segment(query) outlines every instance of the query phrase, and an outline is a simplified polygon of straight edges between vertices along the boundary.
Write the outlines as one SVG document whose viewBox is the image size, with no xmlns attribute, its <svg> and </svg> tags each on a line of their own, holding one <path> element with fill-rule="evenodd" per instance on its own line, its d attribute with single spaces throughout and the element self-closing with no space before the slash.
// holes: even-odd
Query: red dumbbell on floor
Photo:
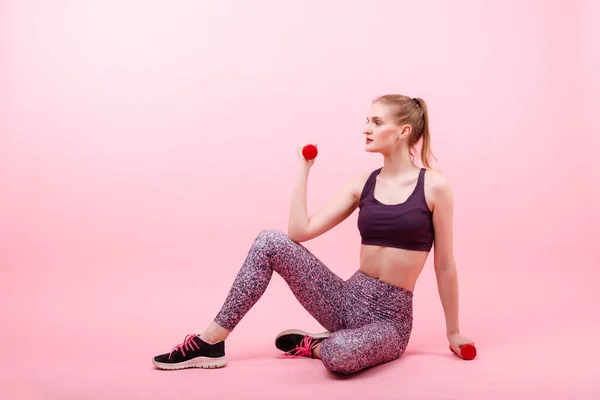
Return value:
<svg viewBox="0 0 600 400">
<path fill-rule="evenodd" d="M 477 353 L 475 346 L 471 344 L 465 344 L 460 346 L 460 354 L 456 353 L 456 352 L 450 345 L 450 350 L 455 354 L 461 358 L 465 360 L 472 360 L 476 357 Z"/>
</svg>

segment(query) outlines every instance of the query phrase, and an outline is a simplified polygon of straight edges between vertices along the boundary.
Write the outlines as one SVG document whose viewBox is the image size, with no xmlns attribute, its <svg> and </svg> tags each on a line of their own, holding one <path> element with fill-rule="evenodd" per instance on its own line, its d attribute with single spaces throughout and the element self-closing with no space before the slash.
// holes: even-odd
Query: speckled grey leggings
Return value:
<svg viewBox="0 0 600 400">
<path fill-rule="evenodd" d="M 274 270 L 285 280 L 300 303 L 323 327 L 333 334 L 321 343 L 320 354 L 325 367 L 334 373 L 349 374 L 399 358 L 407 347 L 412 327 L 413 293 L 378 280 L 358 271 L 346 281 L 335 275 L 305 247 L 291 240 L 285 233 L 275 230 L 265 230 L 257 236 L 244 263 L 235 279 L 222 308 L 214 321 L 231 331 L 266 291 Z"/>
</svg>

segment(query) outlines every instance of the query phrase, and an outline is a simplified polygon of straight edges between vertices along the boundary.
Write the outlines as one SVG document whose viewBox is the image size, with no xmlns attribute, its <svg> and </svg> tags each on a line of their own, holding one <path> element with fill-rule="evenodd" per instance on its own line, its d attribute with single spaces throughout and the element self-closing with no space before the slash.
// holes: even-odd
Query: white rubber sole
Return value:
<svg viewBox="0 0 600 400">
<path fill-rule="evenodd" d="M 326 332 L 316 333 L 310 333 L 302 330 L 294 329 L 290 329 L 279 333 L 275 339 L 275 341 L 281 337 L 287 335 L 293 334 L 298 335 L 303 335 L 301 336 L 307 335 L 312 337 L 316 339 L 323 339 L 328 338 L 331 334 L 331 332 L 325 331 Z"/>
<path fill-rule="evenodd" d="M 227 363 L 226 356 L 218 358 L 204 357 L 198 357 L 179 363 L 174 364 L 168 363 L 162 363 L 158 362 L 153 359 L 152 361 L 155 366 L 160 369 L 167 370 L 176 370 L 190 368 L 194 368 L 213 369 L 220 368 L 224 367 Z"/>
</svg>

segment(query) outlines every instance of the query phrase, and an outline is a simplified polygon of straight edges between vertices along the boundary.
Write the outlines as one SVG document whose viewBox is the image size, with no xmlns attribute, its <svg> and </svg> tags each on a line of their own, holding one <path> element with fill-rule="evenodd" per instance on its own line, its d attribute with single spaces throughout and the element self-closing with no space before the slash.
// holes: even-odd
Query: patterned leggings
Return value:
<svg viewBox="0 0 600 400">
<path fill-rule="evenodd" d="M 347 282 L 338 277 L 302 245 L 291 240 L 285 233 L 275 230 L 265 230 L 257 236 L 244 263 L 235 279 L 222 308 L 214 321 L 231 332 L 265 291 L 275 270 L 287 283 L 295 296 L 305 309 L 326 329 L 333 334 L 319 345 L 321 358 L 326 368 L 335 373 L 349 374 L 397 359 L 402 355 L 408 343 L 412 327 L 412 292 L 394 286 L 378 280 L 358 271 Z"/>
</svg>

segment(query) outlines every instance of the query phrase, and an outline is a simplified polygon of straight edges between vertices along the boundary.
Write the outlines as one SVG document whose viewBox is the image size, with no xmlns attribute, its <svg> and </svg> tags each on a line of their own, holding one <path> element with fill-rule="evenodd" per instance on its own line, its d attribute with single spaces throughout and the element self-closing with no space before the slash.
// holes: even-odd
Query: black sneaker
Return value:
<svg viewBox="0 0 600 400">
<path fill-rule="evenodd" d="M 224 341 L 219 342 L 211 345 L 201 340 L 199 335 L 194 334 L 192 335 L 187 335 L 184 342 L 174 347 L 170 353 L 159 355 L 153 358 L 153 363 L 157 368 L 167 370 L 172 370 L 188 368 L 217 368 L 224 367 L 227 363 L 225 355 Z"/>
<path fill-rule="evenodd" d="M 306 357 L 315 358 L 314 354 L 314 350 L 316 346 L 332 334 L 329 332 L 325 332 L 313 334 L 300 330 L 293 329 L 284 331 L 278 334 L 275 340 L 275 344 L 276 348 L 284 352 L 284 357 Z"/>
</svg>

